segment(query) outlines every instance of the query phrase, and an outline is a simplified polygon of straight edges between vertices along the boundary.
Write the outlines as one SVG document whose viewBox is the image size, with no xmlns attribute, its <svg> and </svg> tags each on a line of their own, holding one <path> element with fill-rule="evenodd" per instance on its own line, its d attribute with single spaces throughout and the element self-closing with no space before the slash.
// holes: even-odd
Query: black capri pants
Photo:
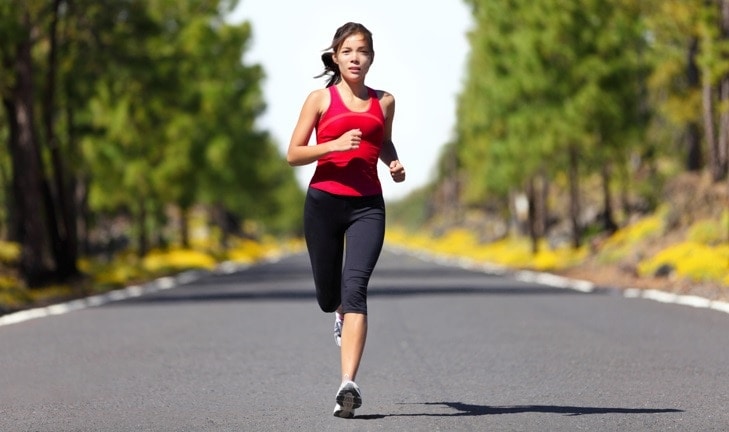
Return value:
<svg viewBox="0 0 729 432">
<path fill-rule="evenodd" d="M 367 314 L 367 289 L 369 280 L 380 255 L 384 241 L 385 223 L 385 207 L 382 195 L 355 197 L 334 195 L 314 188 L 308 188 L 304 209 L 304 223 L 305 237 L 311 263 L 318 304 L 324 312 L 334 312 L 341 304 L 343 313 L 358 313 Z"/>
</svg>

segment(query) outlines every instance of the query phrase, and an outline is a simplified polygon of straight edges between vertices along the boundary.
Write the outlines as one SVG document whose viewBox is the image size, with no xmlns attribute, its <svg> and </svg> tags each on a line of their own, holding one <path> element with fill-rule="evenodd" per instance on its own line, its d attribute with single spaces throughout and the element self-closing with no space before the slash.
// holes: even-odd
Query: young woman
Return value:
<svg viewBox="0 0 729 432">
<path fill-rule="evenodd" d="M 378 159 L 386 163 L 394 182 L 405 181 L 405 171 L 391 139 L 395 102 L 394 97 L 387 92 L 373 90 L 365 85 L 365 79 L 374 57 L 372 34 L 363 25 L 349 22 L 337 29 L 329 50 L 322 55 L 325 70 L 321 76 L 330 75 L 326 88 L 313 91 L 305 100 L 288 148 L 287 161 L 293 167 L 318 162 L 309 186 L 304 207 L 305 238 L 311 262 L 318 304 L 324 312 L 335 312 L 335 340 L 341 347 L 341 384 L 336 396 L 335 417 L 351 418 L 362 403 L 361 392 L 355 381 L 363 352 L 367 333 L 367 287 L 383 245 L 385 225 L 385 209 L 377 168 Z M 316 129 L 316 145 L 309 146 L 308 141 Z"/>
</svg>

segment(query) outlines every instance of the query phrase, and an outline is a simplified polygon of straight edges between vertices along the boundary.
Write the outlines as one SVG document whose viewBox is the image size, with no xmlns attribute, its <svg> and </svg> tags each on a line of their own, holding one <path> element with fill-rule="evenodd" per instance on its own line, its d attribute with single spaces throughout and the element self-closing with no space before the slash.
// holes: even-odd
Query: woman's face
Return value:
<svg viewBox="0 0 729 432">
<path fill-rule="evenodd" d="M 356 33 L 346 38 L 337 51 L 333 56 L 334 61 L 339 67 L 342 78 L 348 81 L 353 81 L 364 80 L 367 73 L 372 62 L 374 54 L 367 40 L 362 34 Z"/>
</svg>

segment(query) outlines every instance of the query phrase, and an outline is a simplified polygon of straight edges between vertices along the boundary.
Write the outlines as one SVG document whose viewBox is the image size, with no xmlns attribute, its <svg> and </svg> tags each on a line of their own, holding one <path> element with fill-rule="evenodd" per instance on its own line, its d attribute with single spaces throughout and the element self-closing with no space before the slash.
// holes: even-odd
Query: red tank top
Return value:
<svg viewBox="0 0 729 432">
<path fill-rule="evenodd" d="M 319 144 L 337 139 L 344 133 L 352 129 L 360 129 L 362 133 L 361 143 L 358 149 L 341 152 L 333 152 L 319 159 L 309 186 L 337 195 L 354 196 L 367 196 L 381 194 L 382 190 L 377 171 L 377 165 L 384 135 L 384 117 L 376 91 L 368 88 L 370 105 L 366 112 L 351 111 L 344 105 L 336 86 L 330 86 L 330 105 L 320 118 L 316 127 L 316 139 Z"/>
</svg>

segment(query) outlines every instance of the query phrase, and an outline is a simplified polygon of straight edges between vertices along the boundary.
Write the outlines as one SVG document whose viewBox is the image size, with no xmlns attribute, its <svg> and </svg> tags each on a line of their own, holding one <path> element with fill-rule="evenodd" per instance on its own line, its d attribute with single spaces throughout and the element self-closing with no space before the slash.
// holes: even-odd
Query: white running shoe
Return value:
<svg viewBox="0 0 729 432">
<path fill-rule="evenodd" d="M 362 403 L 361 391 L 357 384 L 352 381 L 344 381 L 339 388 L 336 398 L 336 405 L 333 414 L 335 416 L 345 418 L 350 418 L 354 417 L 354 410 L 360 407 Z"/>
<path fill-rule="evenodd" d="M 341 347 L 341 340 L 342 332 L 343 320 L 341 319 L 339 314 L 335 312 L 335 313 L 334 336 L 336 345 L 340 347 Z"/>
<path fill-rule="evenodd" d="M 335 417 L 346 418 L 353 418 L 354 416 L 354 409 L 350 410 L 346 410 L 342 405 L 338 404 L 336 404 L 334 409 L 333 414 Z"/>
</svg>

